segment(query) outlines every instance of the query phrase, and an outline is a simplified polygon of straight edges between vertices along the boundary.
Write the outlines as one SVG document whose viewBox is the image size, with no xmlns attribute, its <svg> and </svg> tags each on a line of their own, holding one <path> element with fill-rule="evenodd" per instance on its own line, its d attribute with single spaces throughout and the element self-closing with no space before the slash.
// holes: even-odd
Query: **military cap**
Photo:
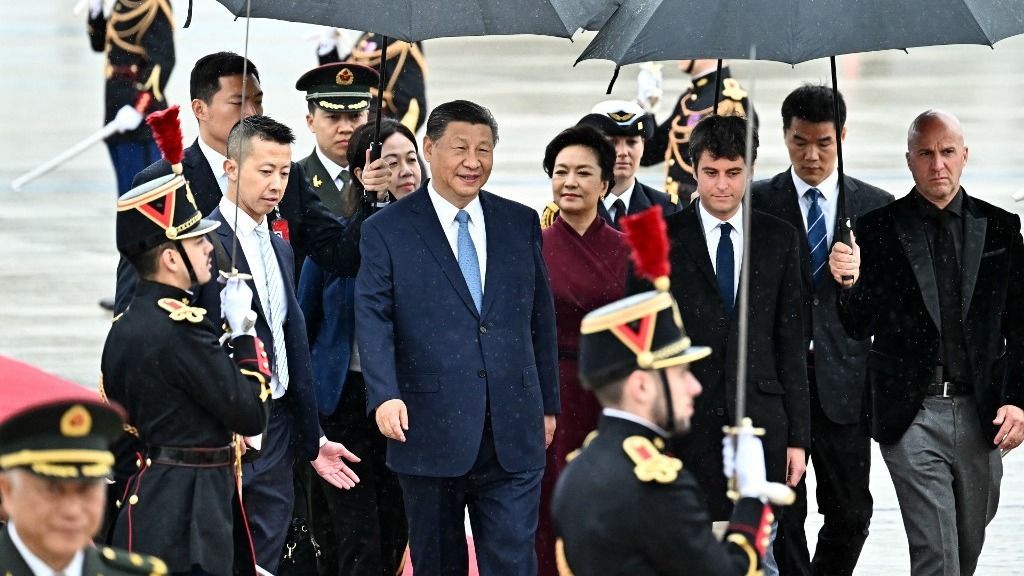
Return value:
<svg viewBox="0 0 1024 576">
<path fill-rule="evenodd" d="M 684 328 L 678 305 L 669 291 L 670 260 L 666 228 L 661 209 L 655 206 L 640 213 L 622 218 L 626 241 L 631 247 L 635 274 L 651 280 L 656 290 L 638 294 L 610 303 L 587 314 L 582 320 L 580 329 L 579 376 L 585 387 L 598 388 L 624 378 L 635 370 L 653 370 L 695 361 L 711 354 L 710 347 L 693 345 Z"/>
<path fill-rule="evenodd" d="M 361 65 L 341 62 L 322 65 L 303 74 L 296 83 L 296 90 L 306 91 L 306 100 L 312 102 L 318 107 L 328 112 L 358 113 L 369 108 L 372 95 L 370 90 L 378 85 L 379 75 L 374 69 Z"/>
<path fill-rule="evenodd" d="M 104 402 L 98 393 L 46 373 L 24 363 L 0 356 L 0 370 L 5 376 L 0 382 L 0 462 L 0 470 L 24 468 L 40 476 L 73 480 L 104 478 L 109 476 L 115 458 L 108 448 L 122 431 L 124 412 L 117 406 Z"/>
<path fill-rule="evenodd" d="M 654 124 L 654 118 L 648 114 L 636 102 L 619 100 L 608 100 L 599 103 L 593 107 L 591 113 L 585 116 L 579 121 L 577 125 L 589 125 L 598 129 L 607 136 L 639 136 L 646 140 L 653 136 Z"/>
<path fill-rule="evenodd" d="M 217 228 L 219 221 L 203 219 L 184 177 L 179 174 L 169 174 L 137 186 L 119 198 L 117 203 L 116 240 L 118 250 L 127 257 L 139 254 L 164 242 L 185 239 L 205 234 Z"/>
</svg>

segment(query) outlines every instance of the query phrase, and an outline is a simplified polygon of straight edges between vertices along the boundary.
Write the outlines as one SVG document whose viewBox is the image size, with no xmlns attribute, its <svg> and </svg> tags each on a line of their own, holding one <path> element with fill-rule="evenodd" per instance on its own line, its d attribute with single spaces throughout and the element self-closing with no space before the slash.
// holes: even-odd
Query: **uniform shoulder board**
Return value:
<svg viewBox="0 0 1024 576">
<path fill-rule="evenodd" d="M 189 306 L 186 302 L 171 298 L 162 298 L 157 303 L 160 308 L 168 312 L 171 319 L 178 322 L 185 321 L 193 323 L 198 323 L 202 321 L 207 311 L 203 308 Z"/>
<path fill-rule="evenodd" d="M 683 465 L 681 460 L 661 453 L 659 448 L 646 437 L 637 435 L 626 438 L 623 442 L 623 448 L 634 464 L 634 473 L 641 482 L 655 482 L 661 484 L 670 484 L 675 482 Z M 663 442 L 657 439 L 658 443 L 663 447 Z"/>
<path fill-rule="evenodd" d="M 156 557 L 127 552 L 108 547 L 104 547 L 99 550 L 103 565 L 112 570 L 116 570 L 115 574 L 148 574 L 152 576 L 161 576 L 167 574 L 167 566 L 163 561 Z"/>
<path fill-rule="evenodd" d="M 721 93 L 723 97 L 740 102 L 748 96 L 747 92 L 742 88 L 737 80 L 733 78 L 727 78 L 722 81 L 723 88 Z"/>
<path fill-rule="evenodd" d="M 566 455 L 566 463 L 568 463 L 575 459 L 582 451 L 586 449 L 593 440 L 598 436 L 598 430 L 593 430 L 586 436 L 580 448 L 572 451 Z"/>
<path fill-rule="evenodd" d="M 547 229 L 554 223 L 559 211 L 558 205 L 554 202 L 550 202 L 545 207 L 540 217 L 541 229 Z"/>
</svg>

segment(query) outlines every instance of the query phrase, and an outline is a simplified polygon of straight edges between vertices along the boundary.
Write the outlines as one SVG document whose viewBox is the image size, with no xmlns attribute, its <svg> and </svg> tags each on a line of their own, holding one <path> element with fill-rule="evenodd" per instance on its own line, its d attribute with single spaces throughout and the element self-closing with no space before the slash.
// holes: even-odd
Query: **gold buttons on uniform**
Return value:
<svg viewBox="0 0 1024 576">
<path fill-rule="evenodd" d="M 139 500 L 138 496 L 133 494 L 134 495 L 131 495 L 128 501 L 130 505 L 135 505 L 137 504 Z"/>
</svg>

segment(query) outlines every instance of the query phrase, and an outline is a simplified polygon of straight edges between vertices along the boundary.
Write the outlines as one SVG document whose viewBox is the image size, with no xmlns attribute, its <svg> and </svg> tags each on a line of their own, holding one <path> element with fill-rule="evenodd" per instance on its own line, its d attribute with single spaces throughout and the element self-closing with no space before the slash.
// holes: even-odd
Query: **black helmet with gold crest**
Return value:
<svg viewBox="0 0 1024 576">
<path fill-rule="evenodd" d="M 23 363 L 0 356 L 0 370 L 4 375 L 0 382 L 0 427 L 0 470 L 25 469 L 38 475 L 57 479 L 84 480 L 109 477 L 115 458 L 108 447 L 122 431 L 124 413 L 118 406 L 105 403 L 96 392 L 63 380 Z"/>
<path fill-rule="evenodd" d="M 632 250 L 636 273 L 650 279 L 657 289 L 624 298 L 588 313 L 582 320 L 579 356 L 579 376 L 585 387 L 596 389 L 623 379 L 636 370 L 658 370 L 671 366 L 692 362 L 710 355 L 710 347 L 693 345 L 685 331 L 677 304 L 669 291 L 668 244 L 661 209 L 654 207 L 636 215 L 625 217 L 621 222 Z"/>
<path fill-rule="evenodd" d="M 178 118 L 178 105 L 150 114 L 147 119 L 165 159 L 172 166 L 172 174 L 163 176 L 137 186 L 120 197 L 117 202 L 116 241 L 119 252 L 126 257 L 132 257 L 168 241 L 178 241 L 208 233 L 218 227 L 219 221 L 204 219 L 198 209 L 188 183 L 183 176 L 181 164 L 183 153 L 180 125 Z"/>
<path fill-rule="evenodd" d="M 328 113 L 357 113 L 369 109 L 372 95 L 370 90 L 376 88 L 379 78 L 378 73 L 373 69 L 363 65 L 342 62 L 323 65 L 304 73 L 296 83 L 296 90 L 306 91 L 306 99 Z"/>
</svg>

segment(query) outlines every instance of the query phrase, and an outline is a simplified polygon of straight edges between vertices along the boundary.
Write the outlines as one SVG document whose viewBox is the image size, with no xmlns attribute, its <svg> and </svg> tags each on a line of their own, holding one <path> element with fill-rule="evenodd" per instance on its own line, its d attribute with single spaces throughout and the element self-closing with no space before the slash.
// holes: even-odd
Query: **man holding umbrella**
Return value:
<svg viewBox="0 0 1024 576">
<path fill-rule="evenodd" d="M 1019 217 L 966 194 L 959 181 L 969 155 L 960 123 L 951 113 L 930 109 L 915 118 L 908 132 L 907 163 L 916 184 L 908 195 L 861 218 L 851 245 L 836 242 L 828 260 L 834 280 L 843 286 L 838 302 L 840 319 L 852 338 L 872 339 L 868 360 L 865 417 L 872 437 L 879 442 L 898 497 L 910 547 L 912 575 L 957 574 L 968 576 L 975 572 L 986 529 L 997 509 L 1002 471 L 1001 456 L 1019 446 L 1024 436 L 1024 247 Z"/>
<path fill-rule="evenodd" d="M 843 217 L 854 219 L 893 200 L 889 193 L 845 175 L 845 202 L 839 210 L 839 174 L 837 170 L 837 130 L 845 138 L 846 106 L 842 95 L 825 86 L 804 85 L 791 92 L 782 103 L 783 135 L 792 166 L 773 178 L 753 184 L 753 207 L 791 223 L 800 235 L 800 256 L 804 293 L 805 337 L 809 339 L 807 359 L 811 416 L 811 456 L 816 468 L 818 507 L 824 517 L 813 562 L 809 559 L 804 526 L 807 510 L 805 481 L 797 485 L 797 502 L 781 517 L 778 535 L 774 545 L 775 557 L 783 574 L 851 575 L 867 535 L 873 504 L 869 489 L 870 441 L 859 429 L 868 344 L 850 339 L 842 328 L 835 306 L 836 286 L 826 269 L 828 249 Z M 838 104 L 838 122 L 833 105 Z"/>
</svg>

